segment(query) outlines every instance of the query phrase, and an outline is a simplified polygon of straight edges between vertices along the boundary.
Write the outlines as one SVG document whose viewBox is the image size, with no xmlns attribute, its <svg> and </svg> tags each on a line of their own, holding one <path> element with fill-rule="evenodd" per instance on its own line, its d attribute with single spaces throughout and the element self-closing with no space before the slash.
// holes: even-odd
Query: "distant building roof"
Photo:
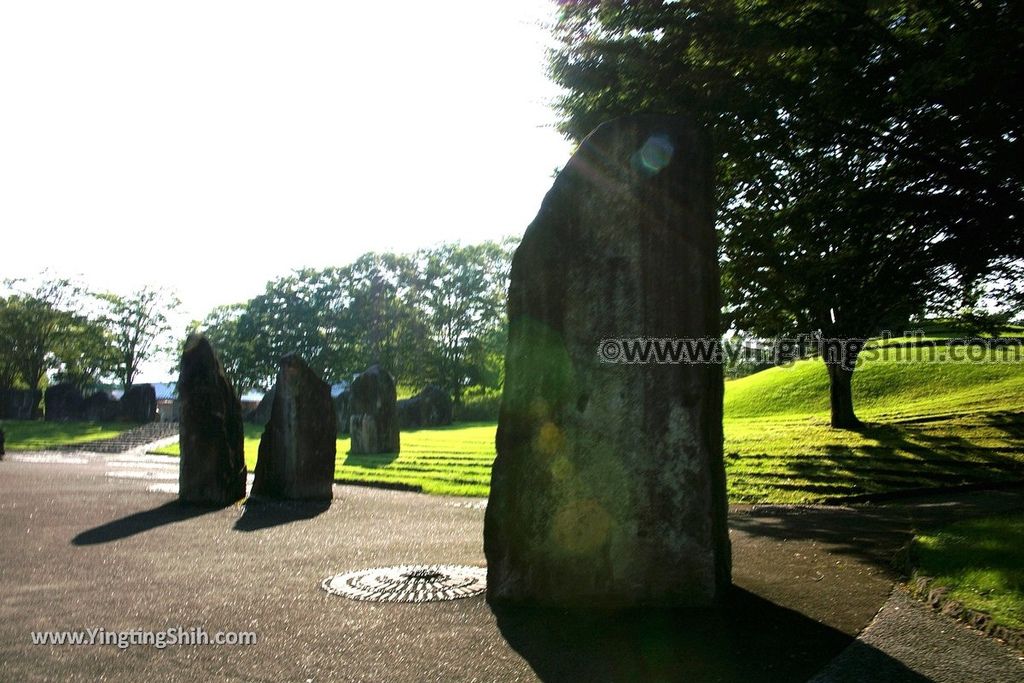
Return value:
<svg viewBox="0 0 1024 683">
<path fill-rule="evenodd" d="M 176 391 L 176 382 L 172 382 L 168 383 L 152 383 L 156 396 L 156 400 L 174 400 L 177 398 Z"/>
</svg>

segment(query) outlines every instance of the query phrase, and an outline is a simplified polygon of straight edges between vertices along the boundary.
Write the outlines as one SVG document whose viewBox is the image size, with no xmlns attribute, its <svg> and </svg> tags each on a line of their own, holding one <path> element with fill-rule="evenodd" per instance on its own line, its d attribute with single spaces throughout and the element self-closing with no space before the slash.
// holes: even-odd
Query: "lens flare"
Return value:
<svg viewBox="0 0 1024 683">
<path fill-rule="evenodd" d="M 634 158 L 634 164 L 643 172 L 649 175 L 655 175 L 666 167 L 670 162 L 674 153 L 674 146 L 666 135 L 655 134 L 648 138 L 642 147 L 636 154 Z"/>
</svg>

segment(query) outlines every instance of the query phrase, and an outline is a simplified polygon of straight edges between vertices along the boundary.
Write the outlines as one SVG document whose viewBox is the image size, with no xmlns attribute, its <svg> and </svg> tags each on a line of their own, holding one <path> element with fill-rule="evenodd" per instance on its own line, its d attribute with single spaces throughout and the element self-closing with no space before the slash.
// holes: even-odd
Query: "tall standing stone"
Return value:
<svg viewBox="0 0 1024 683">
<path fill-rule="evenodd" d="M 429 384 L 415 396 L 399 401 L 397 405 L 399 424 L 402 429 L 415 429 L 448 425 L 453 422 L 453 407 L 450 395 L 435 385 Z"/>
<path fill-rule="evenodd" d="M 351 454 L 360 454 L 398 453 L 400 449 L 400 440 L 397 410 L 397 392 L 394 378 L 378 365 L 373 365 L 354 379 L 350 389 L 350 422 Z"/>
<path fill-rule="evenodd" d="M 147 423 L 157 420 L 157 403 L 155 389 L 151 384 L 137 384 L 131 386 L 124 394 L 120 400 L 120 408 L 121 419 L 132 422 Z"/>
<path fill-rule="evenodd" d="M 244 498 L 246 493 L 246 469 L 244 461 L 244 436 L 240 402 L 208 340 L 202 334 L 189 335 L 182 357 L 180 377 L 177 386 L 181 405 L 179 495 L 183 502 L 200 504 L 227 505 Z"/>
<path fill-rule="evenodd" d="M 296 500 L 330 500 L 332 496 L 336 450 L 336 418 L 328 384 L 323 382 L 298 355 L 290 354 L 281 359 L 270 416 L 261 439 L 252 490 L 252 496 Z"/>
<path fill-rule="evenodd" d="M 58 384 L 49 387 L 44 391 L 45 414 L 45 420 L 59 422 L 80 420 L 84 419 L 84 409 L 85 401 L 79 389 L 71 384 Z"/>
<path fill-rule="evenodd" d="M 730 582 L 731 565 L 722 446 L 723 375 L 720 364 L 626 364 L 604 340 L 622 338 L 720 338 L 719 285 L 713 213 L 711 157 L 701 133 L 685 119 L 638 115 L 605 123 L 588 137 L 557 178 L 513 258 L 508 308 L 510 326 L 504 385 L 484 537 L 490 601 L 589 606 L 704 605 L 716 602 Z"/>
</svg>

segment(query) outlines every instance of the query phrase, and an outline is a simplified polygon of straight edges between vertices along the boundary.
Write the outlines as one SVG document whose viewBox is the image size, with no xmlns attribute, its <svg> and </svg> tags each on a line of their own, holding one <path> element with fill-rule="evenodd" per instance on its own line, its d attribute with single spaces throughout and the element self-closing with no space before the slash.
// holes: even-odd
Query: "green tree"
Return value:
<svg viewBox="0 0 1024 683">
<path fill-rule="evenodd" d="M 468 384 L 481 381 L 486 375 L 496 347 L 501 348 L 505 319 L 504 305 L 510 261 L 509 246 L 490 242 L 476 245 L 447 244 L 419 253 L 420 277 L 417 289 L 417 305 L 422 311 L 429 330 L 431 344 L 427 360 L 436 380 L 442 388 L 450 392 L 457 404 L 461 404 L 462 394 Z"/>
<path fill-rule="evenodd" d="M 912 316 L 963 304 L 962 294 L 993 272 L 1023 258 L 1021 219 L 1024 203 L 1021 89 L 1007 86 L 1024 78 L 1024 5 L 1011 2 L 989 2 L 730 0 L 647 2 L 566 2 L 553 29 L 557 44 L 550 57 L 551 76 L 567 90 L 558 104 L 565 133 L 578 140 L 604 119 L 639 111 L 690 114 L 708 130 L 718 155 L 716 169 L 727 321 L 736 329 L 768 339 L 813 331 L 822 337 L 854 340 L 845 362 L 828 362 L 833 426 L 856 427 L 850 384 L 858 341 L 903 324 Z"/>
<path fill-rule="evenodd" d="M 386 253 L 368 253 L 360 257 L 353 263 L 340 269 L 345 284 L 342 294 L 342 306 L 338 312 L 351 344 L 352 356 L 346 360 L 349 373 L 361 371 L 372 364 L 378 363 L 395 375 L 398 381 L 416 383 L 424 380 L 423 354 L 428 335 L 425 323 L 415 306 L 419 272 L 415 260 L 409 256 Z"/>
<path fill-rule="evenodd" d="M 167 315 L 179 306 L 179 301 L 175 295 L 167 290 L 144 287 L 128 295 L 121 295 L 109 292 L 97 296 L 105 306 L 103 320 L 109 332 L 116 355 L 116 372 L 126 391 L 133 385 L 141 364 L 175 348 L 173 342 L 168 336 L 171 328 Z"/>
<path fill-rule="evenodd" d="M 15 367 L 17 375 L 29 390 L 40 391 L 47 372 L 58 367 L 57 350 L 74 328 L 79 319 L 77 314 L 81 304 L 82 288 L 66 278 L 50 278 L 45 275 L 34 288 L 21 280 L 5 280 L 6 287 L 13 292 L 5 301 L 3 314 L 0 318 L 0 335 L 6 346 L 6 363 Z M 39 409 L 38 403 L 33 409 L 33 415 L 38 417 Z"/>
<path fill-rule="evenodd" d="M 255 340 L 241 333 L 240 323 L 248 308 L 247 304 L 219 305 L 200 323 L 195 324 L 195 329 L 202 329 L 218 355 L 230 380 L 235 388 L 240 394 L 255 388 L 259 388 L 264 381 L 264 377 L 260 373 L 260 366 L 255 357 Z"/>
<path fill-rule="evenodd" d="M 73 385 L 84 393 L 97 388 L 103 379 L 115 373 L 117 369 L 118 356 L 110 335 L 103 320 L 92 319 L 83 315 L 76 315 L 71 320 L 66 334 L 58 342 L 55 348 L 55 354 L 58 360 L 54 382 Z"/>
<path fill-rule="evenodd" d="M 0 390 L 10 389 L 14 387 L 19 378 L 18 369 L 19 365 L 15 346 L 10 332 L 17 326 L 18 304 L 17 299 L 9 299 L 5 297 L 0 297 L 0 347 Z"/>
</svg>

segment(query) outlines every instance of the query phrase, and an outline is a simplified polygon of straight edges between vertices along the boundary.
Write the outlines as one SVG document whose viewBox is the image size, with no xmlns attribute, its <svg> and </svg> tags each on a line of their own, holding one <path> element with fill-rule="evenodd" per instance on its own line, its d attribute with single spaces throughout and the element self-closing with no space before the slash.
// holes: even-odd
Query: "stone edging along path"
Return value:
<svg viewBox="0 0 1024 683">
<path fill-rule="evenodd" d="M 1024 653 L 1024 630 L 1007 627 L 995 624 L 990 615 L 984 611 L 967 608 L 959 601 L 953 599 L 949 596 L 950 588 L 943 586 L 935 586 L 932 577 L 919 576 L 903 585 L 909 594 L 938 612 L 955 619 L 990 637 L 997 639 Z"/>
</svg>

